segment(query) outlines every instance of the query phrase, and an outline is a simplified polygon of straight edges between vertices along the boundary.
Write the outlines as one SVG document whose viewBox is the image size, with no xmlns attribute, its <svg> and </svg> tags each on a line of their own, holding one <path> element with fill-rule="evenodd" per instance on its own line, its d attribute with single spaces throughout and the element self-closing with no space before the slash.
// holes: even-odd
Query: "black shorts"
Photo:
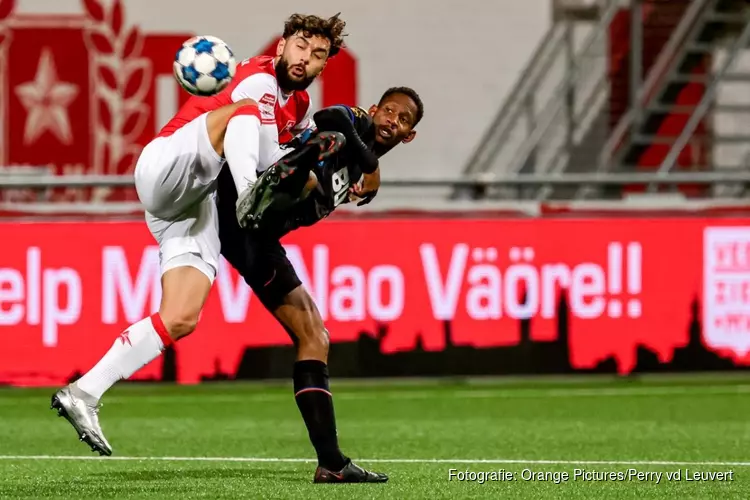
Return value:
<svg viewBox="0 0 750 500">
<path fill-rule="evenodd" d="M 242 229 L 237 223 L 235 206 L 237 198 L 236 190 L 229 169 L 225 166 L 219 176 L 217 184 L 217 200 L 219 219 L 219 233 L 221 245 L 221 253 L 232 267 L 236 269 L 266 308 L 272 312 L 282 304 L 286 295 L 302 284 L 278 238 Z"/>
</svg>

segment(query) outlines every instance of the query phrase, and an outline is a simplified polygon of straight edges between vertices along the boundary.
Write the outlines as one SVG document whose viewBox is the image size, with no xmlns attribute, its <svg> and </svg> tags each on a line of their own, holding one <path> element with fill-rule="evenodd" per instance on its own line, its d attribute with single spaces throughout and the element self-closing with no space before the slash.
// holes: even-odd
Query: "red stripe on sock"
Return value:
<svg viewBox="0 0 750 500">
<path fill-rule="evenodd" d="M 155 330 L 159 336 L 163 343 L 164 347 L 167 347 L 174 343 L 159 314 L 155 312 L 150 318 Z"/>
<path fill-rule="evenodd" d="M 320 388 L 304 388 L 306 389 L 302 389 L 296 393 L 295 392 L 295 397 L 303 393 L 308 392 L 316 391 L 325 393 L 326 394 L 331 397 L 332 397 L 332 393 L 324 389 Z"/>
<path fill-rule="evenodd" d="M 240 107 L 234 111 L 234 113 L 230 116 L 230 120 L 236 116 L 244 116 L 242 115 L 250 116 L 254 116 L 261 120 L 260 110 L 257 105 L 248 104 L 250 105 L 245 105 Z"/>
</svg>

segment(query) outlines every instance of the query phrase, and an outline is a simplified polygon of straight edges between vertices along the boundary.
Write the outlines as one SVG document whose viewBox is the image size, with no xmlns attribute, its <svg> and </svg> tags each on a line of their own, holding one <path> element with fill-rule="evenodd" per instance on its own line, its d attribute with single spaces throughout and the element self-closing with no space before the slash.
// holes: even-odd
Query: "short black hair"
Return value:
<svg viewBox="0 0 750 500">
<path fill-rule="evenodd" d="M 417 114 L 414 125 L 415 127 L 420 122 L 424 114 L 424 106 L 420 97 L 416 91 L 408 87 L 392 87 L 385 91 L 378 104 L 379 107 L 389 96 L 396 94 L 402 94 L 410 98 L 416 104 L 417 110 Z"/>
</svg>

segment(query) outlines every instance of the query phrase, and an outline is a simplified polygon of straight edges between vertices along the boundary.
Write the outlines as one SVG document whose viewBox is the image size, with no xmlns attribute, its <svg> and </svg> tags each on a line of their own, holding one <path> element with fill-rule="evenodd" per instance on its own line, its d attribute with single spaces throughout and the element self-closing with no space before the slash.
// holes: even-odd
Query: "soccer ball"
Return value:
<svg viewBox="0 0 750 500">
<path fill-rule="evenodd" d="M 211 36 L 197 36 L 185 41 L 177 52 L 173 66 L 175 76 L 180 85 L 190 94 L 198 96 L 210 96 L 221 92 L 233 79 L 236 69 L 236 62 L 232 51 L 227 44 L 218 38 Z"/>
</svg>

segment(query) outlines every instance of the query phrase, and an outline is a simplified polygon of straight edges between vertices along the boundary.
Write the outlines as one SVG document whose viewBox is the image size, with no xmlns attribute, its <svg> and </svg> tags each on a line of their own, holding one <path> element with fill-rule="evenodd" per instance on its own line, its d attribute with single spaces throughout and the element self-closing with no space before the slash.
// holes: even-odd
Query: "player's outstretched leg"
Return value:
<svg viewBox="0 0 750 500">
<path fill-rule="evenodd" d="M 90 446 L 92 450 L 108 456 L 112 454 L 112 448 L 105 437 L 98 421 L 99 401 L 104 392 L 119 380 L 128 378 L 139 369 L 159 355 L 172 341 L 159 314 L 155 314 L 132 325 L 119 335 L 109 350 L 99 362 L 76 382 L 60 389 L 52 396 L 51 408 L 57 410 L 59 416 L 63 417 L 73 426 L 81 440 Z"/>
<path fill-rule="evenodd" d="M 274 310 L 274 315 L 281 323 L 297 340 L 297 360 L 294 365 L 293 374 L 295 399 L 308 431 L 309 437 L 318 455 L 318 466 L 314 476 L 314 483 L 341 483 L 386 482 L 389 478 L 385 474 L 368 471 L 358 466 L 342 453 L 339 448 L 332 394 L 330 389 L 327 362 L 329 339 L 319 312 L 312 298 L 303 287 L 299 286 L 285 297 L 283 304 Z"/>
<path fill-rule="evenodd" d="M 101 455 L 111 455 L 113 450 L 103 433 L 98 418 L 99 401 L 103 394 L 119 380 L 127 379 L 144 366 L 159 356 L 169 345 L 192 332 L 195 328 L 200 311 L 211 287 L 211 282 L 204 273 L 193 267 L 182 266 L 171 269 L 162 276 L 162 301 L 159 312 L 132 325 L 119 335 L 109 350 L 94 367 L 75 382 L 57 391 L 52 397 L 51 406 L 74 427 L 80 439 Z"/>
<path fill-rule="evenodd" d="M 169 137 L 158 137 L 146 146 L 140 156 L 134 172 L 136 191 L 146 210 L 146 221 L 153 236 L 159 244 L 162 296 L 158 313 L 133 324 L 123 332 L 100 361 L 77 381 L 52 395 L 52 408 L 71 423 L 80 438 L 101 454 L 112 455 L 112 447 L 105 438 L 98 419 L 99 401 L 105 392 L 119 380 L 126 379 L 157 357 L 173 342 L 189 334 L 194 330 L 216 274 L 220 249 L 215 201 L 206 193 L 206 177 L 218 177 L 223 162 L 220 156 L 227 123 L 236 110 L 252 103 L 240 102 L 202 115 L 181 127 Z"/>
<path fill-rule="evenodd" d="M 317 132 L 306 143 L 288 154 L 264 171 L 254 185 L 245 195 L 239 194 L 237 210 L 245 216 L 240 222 L 241 227 L 249 226 L 255 229 L 259 228 L 266 213 L 270 211 L 279 212 L 286 210 L 292 205 L 305 197 L 310 192 L 305 189 L 310 171 L 317 163 L 325 161 L 343 150 L 346 140 L 342 133 L 335 132 Z M 301 182 L 288 182 L 293 178 L 302 178 Z"/>
</svg>

